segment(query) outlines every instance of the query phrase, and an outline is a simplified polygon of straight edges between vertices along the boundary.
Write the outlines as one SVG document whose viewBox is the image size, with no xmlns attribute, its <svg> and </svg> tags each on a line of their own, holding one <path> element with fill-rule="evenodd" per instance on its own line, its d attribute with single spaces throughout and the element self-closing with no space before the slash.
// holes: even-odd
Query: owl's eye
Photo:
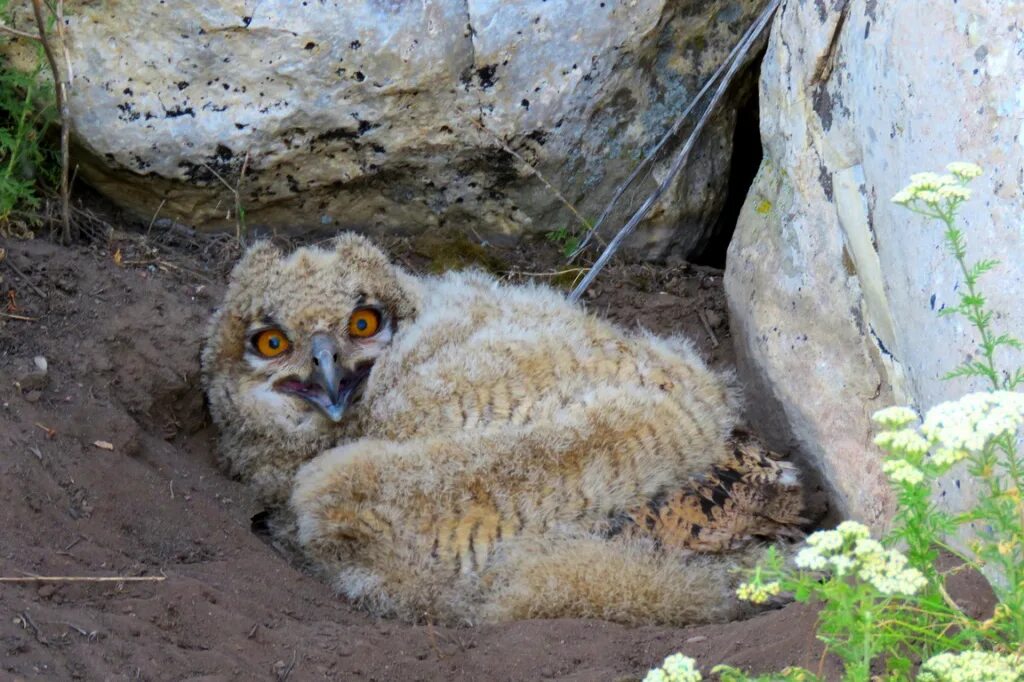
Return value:
<svg viewBox="0 0 1024 682">
<path fill-rule="evenodd" d="M 266 329 L 256 334 L 252 339 L 252 343 L 257 352 L 264 357 L 271 358 L 279 356 L 289 350 L 290 346 L 290 342 L 284 332 L 279 329 Z"/>
<path fill-rule="evenodd" d="M 367 338 L 372 336 L 377 333 L 380 323 L 380 313 L 376 310 L 372 308 L 359 308 L 354 311 L 349 321 L 349 332 L 350 336 L 358 338 Z"/>
</svg>

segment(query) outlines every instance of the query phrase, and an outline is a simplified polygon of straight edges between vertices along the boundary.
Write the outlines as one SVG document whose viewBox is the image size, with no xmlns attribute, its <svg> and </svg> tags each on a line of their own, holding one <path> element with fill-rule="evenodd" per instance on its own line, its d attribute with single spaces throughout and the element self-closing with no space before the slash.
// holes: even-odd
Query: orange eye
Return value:
<svg viewBox="0 0 1024 682">
<path fill-rule="evenodd" d="M 350 336 L 358 338 L 367 338 L 372 336 L 377 333 L 380 323 L 380 315 L 374 308 L 362 308 L 356 310 L 349 319 L 349 330 Z"/>
<path fill-rule="evenodd" d="M 263 356 L 269 358 L 277 357 L 290 349 L 290 343 L 284 332 L 278 329 L 267 329 L 257 334 L 253 340 L 253 344 L 258 353 Z"/>
</svg>

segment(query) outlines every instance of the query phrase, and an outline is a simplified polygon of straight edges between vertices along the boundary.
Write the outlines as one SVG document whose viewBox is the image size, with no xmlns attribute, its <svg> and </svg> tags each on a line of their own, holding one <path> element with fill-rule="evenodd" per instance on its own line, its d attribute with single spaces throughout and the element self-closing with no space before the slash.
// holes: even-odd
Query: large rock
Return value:
<svg viewBox="0 0 1024 682">
<path fill-rule="evenodd" d="M 922 409 L 986 386 L 980 381 L 941 381 L 940 376 L 972 354 L 978 338 L 961 318 L 938 318 L 936 311 L 957 301 L 958 269 L 945 252 L 940 227 L 889 202 L 913 172 L 942 169 L 948 161 L 967 160 L 982 164 L 986 173 L 974 183 L 975 197 L 963 210 L 971 259 L 1002 258 L 1002 265 L 982 281 L 992 307 L 1004 313 L 994 321 L 999 330 L 1024 336 L 1022 233 L 1024 153 L 1024 60 L 1019 51 L 1024 4 L 993 0 L 934 3 L 931 0 L 788 2 L 774 25 L 761 75 L 761 127 L 766 156 L 745 204 L 729 254 L 725 282 L 744 374 L 758 386 L 755 415 L 777 437 L 777 445 L 796 445 L 817 464 L 834 491 L 841 513 L 884 527 L 895 506 L 882 474 L 869 414 L 892 403 L 911 403 Z M 945 482 L 944 501 L 960 509 L 975 491 L 954 476 Z M 1014 368 L 1024 358 L 1003 356 Z"/>
<path fill-rule="evenodd" d="M 75 76 L 71 106 L 82 177 L 146 220 L 163 200 L 162 216 L 202 226 L 231 226 L 234 198 L 225 185 L 238 185 L 245 156 L 249 155 L 241 195 L 249 224 L 268 226 L 422 230 L 440 226 L 471 227 L 484 236 L 577 225 L 559 200 L 509 149 L 537 168 L 585 215 L 595 218 L 613 190 L 678 115 L 764 5 L 764 0 L 635 0 L 628 2 L 453 0 L 359 0 L 348 2 L 205 0 L 81 2 L 68 2 L 70 55 Z M 683 254 L 701 248 L 722 206 L 730 161 L 734 115 L 728 109 L 716 119 L 668 198 L 659 205 L 636 244 L 654 255 L 672 247 Z M 29 27 L 23 13 L 18 28 Z"/>
</svg>

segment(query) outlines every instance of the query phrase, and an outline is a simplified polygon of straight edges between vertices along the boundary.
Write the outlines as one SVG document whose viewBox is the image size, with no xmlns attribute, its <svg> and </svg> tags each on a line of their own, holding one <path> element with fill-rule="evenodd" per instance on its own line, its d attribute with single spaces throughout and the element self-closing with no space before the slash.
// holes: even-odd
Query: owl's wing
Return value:
<svg viewBox="0 0 1024 682">
<path fill-rule="evenodd" d="M 690 481 L 683 488 L 655 498 L 645 505 L 627 512 L 618 525 L 618 530 L 628 535 L 650 537 L 664 547 L 707 553 L 723 552 L 736 549 L 754 540 L 799 539 L 805 535 L 800 528 L 809 522 L 804 516 L 804 494 L 797 470 L 791 463 L 781 460 L 758 441 L 738 435 L 734 441 L 733 456 L 726 462 L 713 468 L 707 475 Z"/>
</svg>

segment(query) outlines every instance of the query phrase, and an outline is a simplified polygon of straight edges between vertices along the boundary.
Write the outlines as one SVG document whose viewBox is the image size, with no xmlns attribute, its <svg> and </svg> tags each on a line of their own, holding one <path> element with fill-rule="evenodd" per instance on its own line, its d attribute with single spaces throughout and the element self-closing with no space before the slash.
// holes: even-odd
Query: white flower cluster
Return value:
<svg viewBox="0 0 1024 682">
<path fill-rule="evenodd" d="M 1018 656 L 1002 655 L 990 652 L 969 651 L 958 654 L 944 653 L 934 656 L 924 663 L 917 678 L 918 682 L 1024 682 L 1024 659 Z"/>
<path fill-rule="evenodd" d="M 904 407 L 890 407 L 875 413 L 872 418 L 886 429 L 875 437 L 874 442 L 891 453 L 908 456 L 909 462 L 902 459 L 893 459 L 883 464 L 883 469 L 894 481 L 916 483 L 923 479 L 922 473 L 914 464 L 931 449 L 932 461 L 941 466 L 951 465 L 965 458 L 970 454 L 979 452 L 993 439 L 1014 434 L 1024 422 L 1024 394 L 1010 391 L 969 393 L 957 400 L 942 403 L 929 410 L 921 426 L 912 426 L 917 418 L 912 409 Z"/>
<path fill-rule="evenodd" d="M 895 482 L 904 482 L 912 485 L 916 485 L 922 482 L 924 478 L 923 472 L 905 460 L 901 459 L 892 459 L 883 463 L 882 470 Z"/>
<path fill-rule="evenodd" d="M 796 555 L 795 562 L 798 567 L 817 571 L 828 570 L 840 577 L 854 573 L 859 579 L 870 583 L 881 593 L 887 595 L 901 594 L 910 596 L 926 585 L 926 578 L 916 569 L 907 567 L 907 558 L 895 550 L 887 550 L 878 542 L 870 538 L 867 527 L 859 523 L 847 521 L 842 523 L 834 530 L 816 532 L 807 538 L 807 546 Z"/>
<path fill-rule="evenodd" d="M 741 584 L 736 591 L 738 598 L 756 604 L 762 604 L 768 601 L 770 597 L 779 595 L 781 588 L 780 582 L 775 581 L 766 583 L 753 582 Z"/>
<path fill-rule="evenodd" d="M 990 440 L 1015 433 L 1024 420 L 1024 394 L 1010 391 L 997 391 L 967 394 L 958 400 L 942 403 L 930 409 L 921 426 L 921 431 L 935 447 L 935 461 L 940 464 L 950 464 L 965 458 L 969 453 L 981 451 Z"/>
<path fill-rule="evenodd" d="M 887 429 L 899 429 L 917 421 L 918 417 L 917 413 L 912 409 L 908 407 L 898 406 L 892 406 L 875 412 L 871 417 L 875 422 Z"/>
<path fill-rule="evenodd" d="M 693 659 L 681 654 L 674 654 L 665 659 L 661 667 L 650 670 L 642 682 L 699 682 L 703 679 Z"/>
<path fill-rule="evenodd" d="M 981 167 L 975 164 L 967 162 L 953 162 L 946 165 L 946 170 L 950 173 L 965 180 L 971 180 L 981 175 L 982 171 Z"/>
<path fill-rule="evenodd" d="M 929 449 L 929 444 L 914 428 L 904 428 L 900 429 L 880 432 L 875 438 L 873 442 L 889 451 L 920 456 L 926 453 Z"/>
<path fill-rule="evenodd" d="M 971 191 L 965 184 L 982 173 L 981 168 L 974 164 L 963 162 L 953 162 L 946 166 L 948 173 L 942 175 L 931 172 L 918 173 L 911 176 L 911 183 L 893 196 L 892 201 L 899 204 L 908 205 L 918 202 L 930 205 L 937 205 L 951 203 L 961 203 L 970 199 Z"/>
</svg>

